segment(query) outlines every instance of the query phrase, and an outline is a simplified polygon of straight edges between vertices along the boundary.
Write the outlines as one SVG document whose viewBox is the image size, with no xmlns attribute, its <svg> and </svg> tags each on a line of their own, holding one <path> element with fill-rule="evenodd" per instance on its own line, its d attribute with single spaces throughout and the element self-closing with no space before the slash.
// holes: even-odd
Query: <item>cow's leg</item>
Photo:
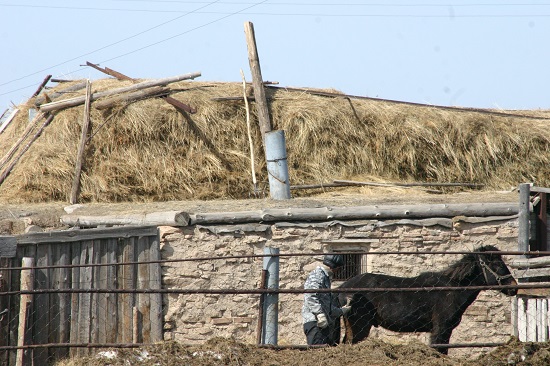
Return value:
<svg viewBox="0 0 550 366">
<path fill-rule="evenodd" d="M 344 323 L 346 328 L 345 332 L 344 343 L 357 343 L 368 337 L 371 328 L 374 322 L 375 310 L 372 304 L 363 296 L 357 296 L 351 303 L 352 309 L 344 318 Z"/>
</svg>

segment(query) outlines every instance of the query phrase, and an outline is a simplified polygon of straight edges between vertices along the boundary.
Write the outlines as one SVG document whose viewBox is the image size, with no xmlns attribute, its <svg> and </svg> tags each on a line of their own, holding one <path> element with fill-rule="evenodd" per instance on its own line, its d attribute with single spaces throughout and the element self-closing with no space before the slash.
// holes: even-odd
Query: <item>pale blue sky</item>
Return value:
<svg viewBox="0 0 550 366">
<path fill-rule="evenodd" d="M 368 1 L 300 0 L 295 2 L 279 0 L 189 1 L 165 0 L 102 0 L 98 1 L 64 0 L 37 1 L 25 0 L 0 0 L 0 114 L 13 102 L 17 104 L 26 100 L 49 73 L 58 78 L 104 78 L 102 73 L 81 65 L 88 61 L 101 64 L 136 78 L 159 78 L 200 71 L 202 81 L 240 81 L 240 68 L 250 77 L 243 23 L 248 20 L 254 24 L 264 80 L 279 81 L 280 86 L 333 88 L 349 94 L 429 104 L 510 109 L 550 109 L 550 1 L 496 1 L 372 0 Z"/>
</svg>

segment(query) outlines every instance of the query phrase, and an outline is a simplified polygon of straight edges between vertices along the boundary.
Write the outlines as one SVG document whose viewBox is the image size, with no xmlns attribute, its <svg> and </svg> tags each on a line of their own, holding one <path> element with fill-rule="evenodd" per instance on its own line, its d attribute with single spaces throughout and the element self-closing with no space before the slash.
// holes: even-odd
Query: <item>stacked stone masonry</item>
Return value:
<svg viewBox="0 0 550 366">
<path fill-rule="evenodd" d="M 163 265 L 163 287 L 169 289 L 220 289 L 237 290 L 256 289 L 260 287 L 262 268 L 262 258 L 225 258 L 231 256 L 261 255 L 266 246 L 280 249 L 280 254 L 299 253 L 316 253 L 316 256 L 285 256 L 280 258 L 280 289 L 301 289 L 308 273 L 319 263 L 316 259 L 326 252 L 337 250 L 359 250 L 373 253 L 383 251 L 420 252 L 437 252 L 470 251 L 481 245 L 494 245 L 501 250 L 517 250 L 517 219 L 506 219 L 475 224 L 463 222 L 458 225 L 437 225 L 427 226 L 374 221 L 350 225 L 339 223 L 324 226 L 283 224 L 262 225 L 260 230 L 248 231 L 237 225 L 218 231 L 214 227 L 192 226 L 183 228 L 161 227 L 161 249 L 163 259 L 170 260 L 213 257 L 220 258 L 197 261 L 169 262 Z M 164 297 L 165 339 L 173 339 L 186 343 L 202 343 L 211 337 L 230 337 L 246 343 L 255 343 L 258 316 L 259 294 L 177 294 Z M 506 342 L 511 334 L 511 300 L 497 291 L 482 291 L 477 299 L 467 310 L 460 325 L 453 332 L 451 343 L 491 342 Z M 460 259 L 460 255 L 421 254 L 415 255 L 385 255 L 367 254 L 367 271 L 402 276 L 413 276 L 422 272 L 440 270 Z M 279 345 L 294 345 L 305 344 L 300 315 L 303 294 L 279 294 Z M 414 338 L 428 343 L 428 334 L 396 334 L 377 327 L 371 331 L 371 337 L 380 337 L 392 342 Z M 477 354 L 485 349 L 452 349 L 451 354 Z M 505 261 L 511 260 L 513 256 L 504 256 Z"/>
</svg>

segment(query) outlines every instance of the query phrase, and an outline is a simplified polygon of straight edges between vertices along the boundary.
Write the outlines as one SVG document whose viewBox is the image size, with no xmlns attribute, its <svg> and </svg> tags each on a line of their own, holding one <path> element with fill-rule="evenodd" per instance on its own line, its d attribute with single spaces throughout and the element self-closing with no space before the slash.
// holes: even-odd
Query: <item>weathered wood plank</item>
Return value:
<svg viewBox="0 0 550 366">
<path fill-rule="evenodd" d="M 81 293 L 79 301 L 78 321 L 79 325 L 78 332 L 78 343 L 91 343 L 90 334 L 91 312 L 91 293 Z M 81 243 L 81 249 L 80 264 L 85 264 L 92 263 L 93 259 L 93 241 L 88 240 Z M 80 267 L 80 289 L 92 289 L 92 267 Z M 88 354 L 88 350 L 84 348 L 78 348 L 77 354 L 80 356 Z"/>
<path fill-rule="evenodd" d="M 537 335 L 536 327 L 537 299 L 533 298 L 527 298 L 526 319 L 526 326 L 527 324 L 526 333 L 526 341 L 531 342 L 536 342 L 536 333 Z"/>
<path fill-rule="evenodd" d="M 118 294 L 110 293 L 106 294 L 106 313 L 108 318 L 104 320 L 106 321 L 105 337 L 107 343 L 114 343 L 118 341 L 117 332 L 117 326 L 119 322 L 119 315 L 117 311 L 118 305 Z M 112 263 L 112 266 L 105 267 L 107 271 L 106 276 L 106 283 L 105 285 L 107 289 L 117 289 L 117 273 L 120 267 L 116 265 L 117 261 L 118 239 L 107 239 L 106 258 L 106 263 Z"/>
<path fill-rule="evenodd" d="M 51 342 L 50 333 L 54 329 L 50 315 L 56 312 L 51 309 L 53 305 L 53 294 L 44 293 L 35 295 L 34 310 L 34 329 L 33 339 L 35 344 L 47 344 Z M 51 275 L 53 271 L 47 268 L 38 268 L 35 272 L 35 289 L 52 289 L 52 280 Z M 36 253 L 36 266 L 41 267 L 53 265 L 53 255 L 51 245 L 37 247 Z M 37 348 L 34 352 L 34 360 L 39 364 L 47 364 L 51 349 L 47 348 Z"/>
<path fill-rule="evenodd" d="M 151 303 L 150 294 L 138 294 L 138 309 L 140 317 L 141 333 L 141 341 L 145 343 L 151 343 L 151 338 L 150 332 L 151 328 L 150 317 Z M 145 289 L 149 288 L 150 284 L 149 264 L 138 264 L 137 273 L 137 289 Z M 150 260 L 149 245 L 149 237 L 140 237 L 138 240 L 138 246 L 137 248 L 138 252 L 137 257 L 139 262 L 146 262 Z"/>
<path fill-rule="evenodd" d="M 527 341 L 527 329 L 528 325 L 527 310 L 527 298 L 523 297 L 519 297 L 517 301 L 518 301 L 517 305 L 518 323 L 518 337 L 520 341 L 525 342 Z"/>
<path fill-rule="evenodd" d="M 11 299 L 9 295 L 2 295 L 1 293 L 11 291 L 11 270 L 8 269 L 13 266 L 11 258 L 6 258 L 0 257 L 0 312 L 2 312 L 0 319 L 0 347 L 9 346 L 9 334 L 10 336 L 9 326 L 10 320 L 12 316 L 11 311 Z M 0 352 L 0 364 L 5 365 L 9 364 L 9 350 L 4 350 Z"/>
<path fill-rule="evenodd" d="M 68 343 L 69 339 L 70 326 L 71 294 L 64 294 L 60 293 L 55 295 L 58 311 L 55 318 L 56 322 L 54 324 L 57 334 L 53 342 L 62 343 Z M 54 268 L 55 288 L 62 289 L 66 289 L 70 288 L 71 274 L 69 268 Z M 58 244 L 56 247 L 56 264 L 61 266 L 70 264 L 71 260 L 70 246 L 66 244 Z M 69 355 L 69 348 L 56 347 L 54 351 L 56 359 L 60 359 Z"/>
<path fill-rule="evenodd" d="M 71 294 L 70 313 L 71 318 L 70 325 L 70 336 L 69 341 L 72 343 L 79 343 L 79 338 L 80 320 L 79 316 L 80 298 L 82 294 L 76 293 Z M 71 255 L 72 259 L 71 264 L 74 266 L 80 265 L 81 242 L 71 243 L 72 251 Z M 74 267 L 71 271 L 71 288 L 76 289 L 81 289 L 80 277 L 81 267 Z M 78 354 L 78 348 L 70 348 L 70 356 L 75 358 Z"/>
<path fill-rule="evenodd" d="M 14 119 L 20 110 L 17 108 L 11 112 L 11 113 L 2 123 L 0 126 L 0 133 L 2 133 Z"/>
<path fill-rule="evenodd" d="M 20 347 L 30 344 L 30 332 L 29 327 L 32 314 L 32 310 L 33 294 L 22 294 L 20 297 L 18 336 L 17 346 Z M 30 267 L 34 267 L 34 259 L 26 256 L 22 261 L 22 267 L 30 269 L 21 270 L 21 282 L 20 287 L 21 291 L 32 290 L 34 289 L 34 280 L 33 271 Z M 29 357 L 31 357 L 32 353 L 31 349 L 26 349 L 19 348 L 17 352 L 16 366 L 22 366 L 33 362 L 29 362 Z"/>
<path fill-rule="evenodd" d="M 163 340 L 163 322 L 162 299 L 162 294 L 159 293 L 155 294 L 150 294 L 151 307 L 150 314 L 150 338 L 151 336 L 150 342 L 158 342 Z M 162 276 L 160 263 L 149 263 L 150 283 L 149 287 L 152 289 L 161 289 L 162 285 L 161 280 Z M 150 260 L 152 261 L 161 259 L 160 248 L 160 237 L 158 236 L 155 238 L 150 237 Z"/>
<path fill-rule="evenodd" d="M 157 231 L 157 226 L 124 226 L 126 227 L 106 228 L 56 231 L 23 234 L 16 236 L 18 245 L 20 246 L 28 244 L 46 245 L 50 243 L 64 243 L 114 238 L 127 238 L 135 236 L 155 236 Z"/>
<path fill-rule="evenodd" d="M 132 343 L 133 337 L 133 308 L 135 305 L 135 294 L 127 293 L 129 294 L 121 294 L 121 301 L 119 302 L 120 316 L 120 329 L 119 333 L 122 337 L 121 341 L 124 343 Z M 122 289 L 134 289 L 136 284 L 135 275 L 135 271 L 136 265 L 122 265 L 119 272 L 120 274 L 119 281 Z M 125 240 L 122 249 L 122 257 L 120 262 L 124 263 L 135 262 L 135 253 L 137 245 L 137 238 L 130 238 Z"/>
<path fill-rule="evenodd" d="M 12 236 L 0 236 L 0 257 L 5 258 L 13 258 L 16 256 L 17 248 L 17 242 L 16 237 Z"/>
<path fill-rule="evenodd" d="M 104 339 L 100 341 L 100 333 L 104 335 L 104 328 L 101 319 L 100 313 L 101 309 L 104 309 L 103 298 L 105 297 L 105 293 L 92 293 L 90 307 L 90 343 L 97 343 L 104 342 Z M 91 263 L 101 263 L 101 257 L 104 250 L 101 240 L 93 240 L 93 254 L 91 257 Z M 92 288 L 101 288 L 101 272 L 106 267 L 92 267 Z"/>
</svg>

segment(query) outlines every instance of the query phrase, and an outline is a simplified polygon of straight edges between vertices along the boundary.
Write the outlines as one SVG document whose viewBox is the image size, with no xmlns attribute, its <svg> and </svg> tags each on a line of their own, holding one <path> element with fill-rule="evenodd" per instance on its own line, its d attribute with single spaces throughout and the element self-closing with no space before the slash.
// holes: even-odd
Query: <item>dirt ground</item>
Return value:
<svg viewBox="0 0 550 366">
<path fill-rule="evenodd" d="M 457 359 L 442 355 L 422 343 L 395 344 L 385 343 L 378 339 L 368 339 L 356 345 L 341 345 L 334 347 L 314 349 L 287 349 L 277 350 L 239 343 L 231 340 L 215 338 L 200 346 L 186 346 L 173 342 L 166 342 L 142 348 L 111 350 L 104 350 L 95 356 L 61 361 L 55 366 L 80 366 L 89 365 L 94 366 L 141 365 L 146 366 L 183 365 L 196 366 L 211 365 L 284 366 L 293 365 L 306 366 L 343 365 L 350 366 L 361 365 L 392 366 L 396 365 L 405 366 L 438 366 L 449 365 L 472 366 L 482 365 L 486 366 L 515 365 L 545 366 L 550 364 L 550 343 L 522 343 L 513 338 L 505 345 L 499 347 L 490 352 L 472 360 Z"/>
</svg>

